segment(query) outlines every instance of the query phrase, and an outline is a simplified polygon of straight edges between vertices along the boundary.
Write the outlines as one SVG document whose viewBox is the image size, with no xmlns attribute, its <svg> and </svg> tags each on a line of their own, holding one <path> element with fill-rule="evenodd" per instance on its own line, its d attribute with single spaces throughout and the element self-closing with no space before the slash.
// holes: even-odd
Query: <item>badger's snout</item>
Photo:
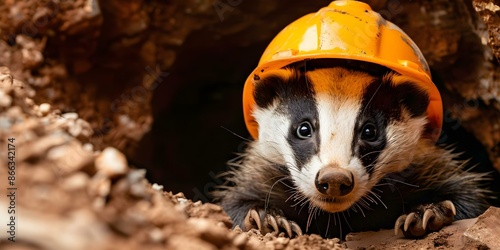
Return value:
<svg viewBox="0 0 500 250">
<path fill-rule="evenodd" d="M 348 170 L 342 168 L 336 167 L 324 167 L 318 171 L 315 180 L 315 185 L 317 190 L 322 194 L 331 196 L 335 197 L 339 197 L 344 196 L 348 194 L 353 190 L 354 184 L 354 178 L 352 172 Z"/>
</svg>

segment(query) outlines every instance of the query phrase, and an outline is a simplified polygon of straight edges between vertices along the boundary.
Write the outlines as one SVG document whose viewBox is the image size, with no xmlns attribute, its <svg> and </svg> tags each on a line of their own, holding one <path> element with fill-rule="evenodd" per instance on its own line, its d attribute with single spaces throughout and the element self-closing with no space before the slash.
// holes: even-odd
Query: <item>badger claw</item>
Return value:
<svg viewBox="0 0 500 250">
<path fill-rule="evenodd" d="M 293 232 L 298 236 L 299 236 L 303 235 L 302 230 L 299 225 L 295 222 L 294 221 L 290 221 L 292 232 Z"/>
<path fill-rule="evenodd" d="M 250 209 L 246 216 L 244 220 L 244 226 L 246 230 L 248 230 L 252 228 L 255 228 L 254 225 L 258 227 L 256 228 L 260 231 L 262 228 L 261 224 L 261 220 L 258 212 L 254 209 Z"/>
<path fill-rule="evenodd" d="M 302 231 L 298 224 L 293 221 L 290 221 L 288 220 L 284 217 L 280 216 L 276 216 L 277 222 L 278 220 L 278 225 L 285 230 L 289 237 L 292 237 L 294 233 L 298 236 L 302 235 Z"/>
<path fill-rule="evenodd" d="M 406 217 L 404 225 L 404 231 L 407 231 L 410 225 L 418 220 L 418 218 L 414 212 L 411 213 Z"/>
<path fill-rule="evenodd" d="M 440 230 L 443 227 L 452 223 L 454 215 L 456 215 L 456 209 L 454 205 L 451 201 L 447 200 L 441 202 L 417 206 L 409 215 L 404 214 L 397 218 L 395 225 L 395 234 L 397 235 L 402 226 L 405 237 L 410 238 L 416 238 L 424 236 L 426 233 Z"/>
<path fill-rule="evenodd" d="M 394 230 L 395 235 L 398 235 L 399 232 L 401 227 L 404 223 L 407 217 L 407 215 L 405 214 L 402 215 L 397 218 L 395 225 Z"/>
<path fill-rule="evenodd" d="M 456 210 L 455 206 L 451 201 L 447 200 L 446 200 L 442 202 L 441 202 L 443 207 L 448 209 L 451 210 L 451 211 L 454 217 L 456 214 Z"/>
<path fill-rule="evenodd" d="M 426 209 L 423 216 L 422 226 L 424 230 L 426 229 L 429 219 L 431 219 L 435 217 L 435 216 L 434 212 L 430 209 Z"/>
<path fill-rule="evenodd" d="M 271 226 L 274 230 L 274 232 L 279 232 L 278 224 L 275 218 L 276 217 L 271 216 L 270 214 L 266 214 L 264 222 L 264 226 L 269 227 L 267 226 Z"/>
<path fill-rule="evenodd" d="M 288 220 L 283 216 L 281 211 L 277 210 L 273 210 L 268 213 L 262 209 L 250 209 L 245 218 L 243 224 L 245 230 L 257 229 L 263 234 L 270 232 L 278 234 L 282 232 L 286 233 L 290 238 L 296 235 L 302 235 L 302 231 L 298 224 L 293 221 Z"/>
</svg>

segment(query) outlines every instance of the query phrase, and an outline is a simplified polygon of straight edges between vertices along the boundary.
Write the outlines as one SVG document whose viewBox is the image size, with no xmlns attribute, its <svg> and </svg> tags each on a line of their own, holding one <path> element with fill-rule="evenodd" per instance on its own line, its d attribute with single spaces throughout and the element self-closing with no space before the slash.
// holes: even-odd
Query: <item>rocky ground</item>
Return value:
<svg viewBox="0 0 500 250">
<path fill-rule="evenodd" d="M 351 234 L 343 241 L 313 235 L 290 239 L 280 236 L 230 230 L 231 222 L 219 206 L 209 203 L 208 190 L 218 181 L 213 179 L 214 174 L 224 169 L 224 163 L 242 140 L 219 128 L 224 126 L 241 135 L 246 134 L 242 122 L 240 102 L 242 82 L 255 65 L 266 44 L 282 27 L 298 17 L 328 4 L 330 0 L 273 2 L 261 0 L 252 1 L 194 0 L 155 1 L 87 0 L 58 1 L 52 0 L 2 0 L 0 6 L 0 49 L 0 217 L 0 225 L 15 223 L 15 244 L 9 241 L 9 225 L 0 231 L 0 248 L 17 249 L 362 249 L 436 248 L 495 249 L 500 247 L 495 235 L 500 235 L 499 211 L 494 207 L 478 218 L 458 222 L 421 240 L 410 240 L 394 235 L 392 230 Z M 433 1 L 366 0 L 386 18 L 396 23 L 414 39 L 428 60 L 444 101 L 446 130 L 441 139 L 456 137 L 466 138 L 464 150 L 479 158 L 489 170 L 500 169 L 500 90 L 499 50 L 500 2 L 487 0 Z"/>
</svg>

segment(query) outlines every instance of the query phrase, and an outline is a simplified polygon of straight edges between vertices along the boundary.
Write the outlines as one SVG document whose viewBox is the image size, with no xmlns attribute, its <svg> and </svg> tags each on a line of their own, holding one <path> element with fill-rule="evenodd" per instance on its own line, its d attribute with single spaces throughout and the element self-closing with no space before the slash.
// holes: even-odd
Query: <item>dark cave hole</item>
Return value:
<svg viewBox="0 0 500 250">
<path fill-rule="evenodd" d="M 500 185 L 496 184 L 500 182 L 500 173 L 495 169 L 486 149 L 477 138 L 463 127 L 460 119 L 453 118 L 452 111 L 446 108 L 455 105 L 465 108 L 485 108 L 486 104 L 480 100 L 464 100 L 453 95 L 446 87 L 440 73 L 432 70 L 433 80 L 440 92 L 443 100 L 444 110 L 443 126 L 442 131 L 437 143 L 443 147 L 450 146 L 453 150 L 453 152 L 458 154 L 458 160 L 469 161 L 464 167 L 470 171 L 482 173 L 488 173 L 489 180 L 484 185 L 485 188 L 493 191 L 492 198 L 488 201 L 495 206 L 500 206 L 500 200 L 493 197 L 499 197 L 500 193 Z"/>
</svg>

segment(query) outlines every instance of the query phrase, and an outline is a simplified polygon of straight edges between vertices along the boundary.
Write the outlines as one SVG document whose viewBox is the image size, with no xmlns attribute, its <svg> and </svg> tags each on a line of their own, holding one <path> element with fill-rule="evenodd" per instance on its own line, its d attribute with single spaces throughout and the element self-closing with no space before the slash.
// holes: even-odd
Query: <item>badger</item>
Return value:
<svg viewBox="0 0 500 250">
<path fill-rule="evenodd" d="M 394 228 L 397 235 L 401 230 L 406 238 L 421 238 L 430 232 L 437 231 L 456 220 L 475 217 L 487 209 L 489 191 L 481 186 L 487 175 L 468 171 L 467 161 L 460 160 L 450 147 L 439 146 L 427 135 L 428 121 L 426 114 L 430 96 L 420 87 L 419 79 L 405 76 L 386 68 L 373 70 L 373 65 L 364 66 L 360 63 L 345 65 L 337 63 L 321 64 L 306 62 L 268 71 L 253 78 L 255 106 L 253 114 L 259 128 L 258 139 L 249 142 L 244 152 L 228 164 L 231 168 L 222 175 L 227 182 L 212 194 L 238 227 L 245 231 L 255 229 L 263 233 L 284 233 L 290 237 L 304 234 L 318 234 L 327 238 L 337 237 L 344 238 L 347 233 L 388 228 Z"/>
</svg>

